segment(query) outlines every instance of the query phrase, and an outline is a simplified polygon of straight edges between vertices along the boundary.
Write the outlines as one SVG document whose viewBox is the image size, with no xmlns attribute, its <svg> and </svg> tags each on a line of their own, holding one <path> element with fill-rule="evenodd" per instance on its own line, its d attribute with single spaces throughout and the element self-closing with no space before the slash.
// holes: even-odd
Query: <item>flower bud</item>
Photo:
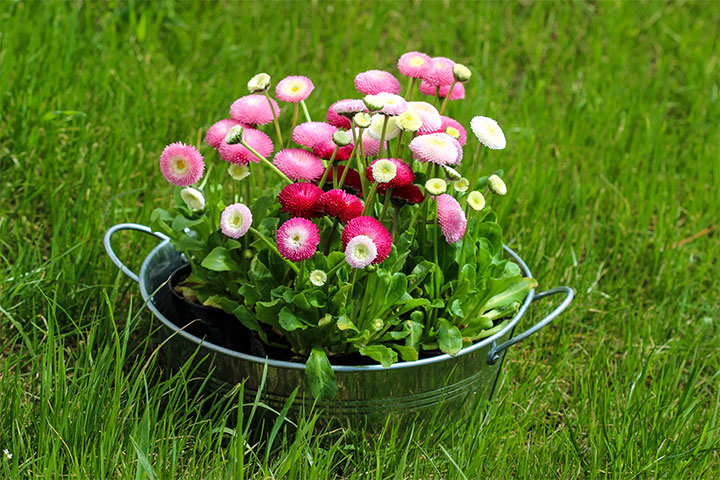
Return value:
<svg viewBox="0 0 720 480">
<path fill-rule="evenodd" d="M 398 127 L 402 130 L 412 132 L 416 132 L 421 128 L 423 124 L 422 119 L 419 114 L 411 110 L 407 110 L 400 114 L 396 119 L 396 123 Z"/>
<path fill-rule="evenodd" d="M 333 140 L 336 145 L 340 147 L 343 147 L 348 145 L 352 142 L 352 138 L 350 134 L 345 131 L 339 130 L 333 133 Z"/>
<path fill-rule="evenodd" d="M 180 193 L 181 197 L 188 207 L 195 211 L 203 210 L 205 206 L 205 200 L 201 192 L 193 187 L 187 187 L 182 189 Z"/>
<path fill-rule="evenodd" d="M 228 169 L 228 173 L 233 179 L 238 181 L 242 180 L 250 175 L 250 171 L 248 165 L 236 164 L 231 164 Z"/>
<path fill-rule="evenodd" d="M 241 125 L 234 125 L 228 132 L 225 137 L 225 142 L 230 145 L 241 143 L 242 140 L 243 128 Z"/>
<path fill-rule="evenodd" d="M 461 82 L 466 82 L 471 78 L 472 74 L 467 66 L 457 63 L 453 67 L 453 74 L 456 81 Z"/>
<path fill-rule="evenodd" d="M 482 210 L 485 206 L 486 202 L 484 196 L 480 192 L 476 191 L 472 191 L 467 198 L 467 202 L 470 207 L 475 210 L 478 211 Z"/>
<path fill-rule="evenodd" d="M 310 274 L 309 279 L 312 284 L 319 287 L 324 285 L 327 280 L 327 274 L 322 270 L 313 270 Z"/>
<path fill-rule="evenodd" d="M 444 179 L 436 178 L 432 178 L 427 180 L 425 184 L 426 191 L 433 195 L 440 195 L 446 192 L 447 188 L 447 184 Z"/>
<path fill-rule="evenodd" d="M 264 92 L 270 87 L 271 77 L 266 73 L 259 73 L 251 78 L 247 85 L 248 89 L 250 93 Z"/>
<path fill-rule="evenodd" d="M 469 187 L 469 182 L 467 178 L 462 178 L 454 182 L 454 187 L 456 191 L 461 192 L 461 193 L 466 191 Z"/>
<path fill-rule="evenodd" d="M 363 101 L 368 109 L 368 110 L 372 112 L 380 110 L 385 106 L 385 102 L 380 96 L 376 95 L 366 95 L 363 99 Z"/>
<path fill-rule="evenodd" d="M 458 180 L 462 178 L 462 175 L 455 169 L 449 166 L 445 165 L 442 166 L 445 172 L 447 177 L 452 180 Z"/>
<path fill-rule="evenodd" d="M 371 125 L 372 121 L 372 116 L 365 112 L 358 112 L 353 118 L 354 124 L 361 128 L 367 128 Z"/>
<path fill-rule="evenodd" d="M 372 323 L 372 327 L 375 331 L 379 331 L 383 329 L 384 324 L 383 320 L 380 318 L 376 318 Z"/>
<path fill-rule="evenodd" d="M 449 126 L 445 129 L 445 133 L 446 133 L 451 136 L 457 140 L 460 138 L 460 134 L 459 130 L 451 126 Z"/>
<path fill-rule="evenodd" d="M 507 193 L 507 189 L 506 185 L 502 179 L 498 175 L 492 174 L 488 179 L 488 184 L 491 192 L 497 195 L 502 196 Z"/>
</svg>

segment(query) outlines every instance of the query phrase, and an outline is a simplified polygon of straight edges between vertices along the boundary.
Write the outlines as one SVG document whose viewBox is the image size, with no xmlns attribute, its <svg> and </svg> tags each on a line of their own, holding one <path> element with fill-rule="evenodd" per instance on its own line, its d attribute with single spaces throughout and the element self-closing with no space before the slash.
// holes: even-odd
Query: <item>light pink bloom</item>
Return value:
<svg viewBox="0 0 720 480">
<path fill-rule="evenodd" d="M 377 264 L 381 263 L 390 255 L 392 244 L 392 237 L 385 227 L 377 219 L 367 216 L 359 216 L 349 221 L 345 226 L 343 230 L 341 239 L 343 248 L 345 251 L 350 240 L 359 235 L 366 235 L 372 240 L 377 248 L 377 257 L 371 262 Z"/>
<path fill-rule="evenodd" d="M 378 254 L 376 245 L 370 237 L 366 235 L 357 235 L 348 242 L 344 250 L 346 260 L 349 265 L 354 268 L 364 268 L 372 263 L 376 259 Z"/>
<path fill-rule="evenodd" d="M 431 62 L 431 66 L 422 78 L 432 85 L 436 86 L 439 85 L 449 85 L 453 83 L 454 79 L 453 69 L 455 62 L 449 58 L 443 57 L 434 57 Z"/>
<path fill-rule="evenodd" d="M 160 160 L 160 165 L 162 173 L 169 182 L 175 185 L 185 187 L 191 185 L 199 180 L 202 176 L 205 167 L 203 157 L 195 147 L 187 145 L 181 142 L 176 142 L 166 146 L 161 155 Z"/>
<path fill-rule="evenodd" d="M 408 106 L 407 102 L 402 96 L 394 94 L 386 93 L 381 93 L 376 96 L 384 103 L 382 108 L 379 112 L 386 115 L 390 115 L 394 116 L 399 115 L 407 110 Z"/>
<path fill-rule="evenodd" d="M 296 149 L 292 148 L 282 150 L 275 155 L 273 163 L 279 170 L 291 179 L 295 181 L 313 181 L 319 179 L 324 172 L 324 167 L 322 162 L 317 156 L 310 152 L 303 149 Z"/>
<path fill-rule="evenodd" d="M 248 127 L 235 119 L 230 118 L 220 120 L 212 125 L 208 130 L 206 134 L 206 141 L 212 148 L 218 149 L 230 129 L 234 126 L 239 125 L 244 127 Z"/>
<path fill-rule="evenodd" d="M 437 109 L 429 103 L 420 101 L 415 101 L 413 102 L 408 102 L 408 109 L 418 114 L 422 120 L 423 124 L 421 128 L 417 132 L 418 135 L 422 135 L 437 132 L 440 128 L 442 124 L 442 119 Z"/>
<path fill-rule="evenodd" d="M 460 100 L 465 98 L 465 88 L 463 83 L 458 82 L 453 87 L 449 100 Z M 436 86 L 424 81 L 422 81 L 419 88 L 419 91 L 424 94 L 434 96 L 435 94 Z M 440 85 L 438 93 L 441 98 L 445 98 L 450 90 L 450 85 Z"/>
<path fill-rule="evenodd" d="M 242 96 L 232 104 L 230 108 L 230 116 L 241 123 L 253 125 L 264 125 L 273 122 L 273 114 L 267 99 L 264 95 L 256 94 Z M 277 117 L 280 113 L 279 106 L 275 100 L 270 99 Z"/>
<path fill-rule="evenodd" d="M 278 229 L 277 236 L 277 245 L 279 253 L 285 258 L 294 262 L 298 262 L 312 257 L 315 252 L 320 241 L 320 238 L 317 226 L 311 221 L 305 218 L 295 217 L 287 221 Z"/>
<path fill-rule="evenodd" d="M 455 198 L 447 194 L 443 194 L 436 197 L 438 211 L 438 221 L 441 227 L 444 237 L 449 244 L 453 244 L 461 239 L 465 233 L 467 225 L 466 217 L 462 208 Z"/>
<path fill-rule="evenodd" d="M 314 89 L 314 86 L 312 82 L 308 77 L 302 76 L 288 76 L 279 82 L 276 87 L 276 95 L 279 100 L 292 103 L 297 103 L 308 98 Z"/>
<path fill-rule="evenodd" d="M 246 234 L 252 223 L 252 214 L 249 208 L 245 205 L 241 203 L 236 203 L 228 206 L 222 211 L 220 223 L 221 230 L 226 236 L 237 239 Z"/>
<path fill-rule="evenodd" d="M 364 152 L 367 157 L 371 157 L 379 154 L 380 147 L 380 143 L 379 139 L 375 139 L 365 130 L 362 137 L 362 141 Z M 387 152 L 388 150 L 388 143 L 386 140 L 384 151 Z"/>
<path fill-rule="evenodd" d="M 408 77 L 415 78 L 422 78 L 431 66 L 431 58 L 427 55 L 420 52 L 413 51 L 403 54 L 398 61 L 398 68 L 401 73 L 402 74 Z"/>
<path fill-rule="evenodd" d="M 343 99 L 345 100 L 340 100 L 334 103 L 331 107 L 332 110 L 339 115 L 352 116 L 356 113 L 363 112 L 368 112 L 367 108 L 365 104 L 362 100 L 358 99 Z"/>
<path fill-rule="evenodd" d="M 380 70 L 370 70 L 358 74 L 354 80 L 355 86 L 358 91 L 366 95 L 372 95 L 384 92 L 395 94 L 400 94 L 401 90 L 401 86 L 399 81 L 394 76 L 388 72 Z"/>
<path fill-rule="evenodd" d="M 312 148 L 318 143 L 326 141 L 332 141 L 333 134 L 337 131 L 337 127 L 324 122 L 305 122 L 296 126 L 292 134 L 292 141 L 300 145 L 308 148 Z"/>
<path fill-rule="evenodd" d="M 252 162 L 258 163 L 261 160 L 254 154 L 240 143 L 231 145 L 222 140 L 218 150 L 222 158 L 228 163 L 246 165 Z M 274 147 L 273 143 L 269 136 L 263 132 L 255 129 L 248 128 L 244 128 L 242 135 L 243 141 L 265 158 L 269 157 L 273 153 Z"/>
<path fill-rule="evenodd" d="M 434 134 L 423 135 L 415 137 L 409 144 L 409 148 L 413 154 L 414 158 L 422 162 L 428 162 L 443 165 L 452 165 L 457 163 L 458 157 L 457 140 L 445 133 L 432 133 Z"/>
</svg>

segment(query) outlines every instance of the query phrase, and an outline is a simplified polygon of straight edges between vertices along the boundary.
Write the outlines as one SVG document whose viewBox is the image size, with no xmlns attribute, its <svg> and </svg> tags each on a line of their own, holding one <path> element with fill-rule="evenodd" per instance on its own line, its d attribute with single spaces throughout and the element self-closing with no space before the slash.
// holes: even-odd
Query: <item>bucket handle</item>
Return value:
<svg viewBox="0 0 720 480">
<path fill-rule="evenodd" d="M 533 295 L 532 302 L 556 294 L 565 293 L 566 295 L 561 304 L 547 316 L 527 330 L 503 343 L 496 347 L 496 342 L 492 343 L 487 359 L 487 363 L 491 365 L 495 364 L 500 357 L 500 353 L 513 345 L 522 341 L 544 327 L 563 312 L 570 304 L 574 296 L 574 290 L 566 286 L 561 286 L 539 293 Z"/>
<path fill-rule="evenodd" d="M 122 223 L 113 226 L 105 232 L 104 241 L 103 240 L 105 250 L 112 261 L 122 272 L 136 282 L 140 282 L 138 276 L 124 264 L 123 264 L 114 251 L 111 244 L 111 239 L 114 234 L 122 230 L 131 230 L 140 231 L 154 236 L 163 241 L 169 240 L 167 236 L 159 232 L 155 232 L 149 227 L 144 225 L 132 223 Z"/>
</svg>

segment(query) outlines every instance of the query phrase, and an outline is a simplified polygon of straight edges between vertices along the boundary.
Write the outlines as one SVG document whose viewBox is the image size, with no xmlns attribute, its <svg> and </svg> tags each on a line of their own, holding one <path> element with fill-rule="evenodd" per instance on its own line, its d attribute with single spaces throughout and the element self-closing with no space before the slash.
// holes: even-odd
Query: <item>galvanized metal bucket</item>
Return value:
<svg viewBox="0 0 720 480">
<path fill-rule="evenodd" d="M 505 327 L 494 335 L 462 350 L 455 356 L 444 354 L 415 361 L 395 363 L 389 369 L 378 365 L 333 365 L 340 391 L 335 399 L 316 403 L 305 383 L 304 364 L 258 357 L 227 349 L 204 340 L 173 323 L 173 312 L 168 302 L 158 297 L 158 292 L 171 273 L 182 264 L 182 258 L 163 234 L 139 224 L 125 223 L 113 226 L 105 233 L 104 246 L 112 261 L 129 277 L 139 283 L 141 294 L 148 307 L 162 324 L 157 334 L 165 341 L 166 357 L 171 363 L 181 364 L 200 348 L 203 357 L 209 355 L 211 360 L 202 363 L 215 384 L 232 386 L 245 381 L 245 394 L 254 397 L 265 373 L 265 384 L 260 396 L 266 404 L 275 409 L 280 410 L 295 389 L 300 389 L 290 411 L 290 416 L 302 409 L 309 411 L 313 404 L 328 413 L 330 417 L 344 423 L 366 422 L 377 425 L 394 418 L 402 419 L 440 415 L 447 411 L 472 413 L 484 400 L 489 401 L 493 396 L 505 354 L 509 347 L 523 340 L 547 325 L 569 306 L 575 292 L 565 285 L 538 293 L 531 289 L 517 313 Z M 120 261 L 111 245 L 112 236 L 120 230 L 135 230 L 153 235 L 163 241 L 144 259 L 138 276 Z M 549 314 L 530 328 L 518 335 L 512 336 L 515 327 L 532 302 L 556 294 L 565 294 L 563 301 Z M 525 276 L 533 277 L 523 259 L 505 245 L 504 250 L 521 268 Z"/>
</svg>

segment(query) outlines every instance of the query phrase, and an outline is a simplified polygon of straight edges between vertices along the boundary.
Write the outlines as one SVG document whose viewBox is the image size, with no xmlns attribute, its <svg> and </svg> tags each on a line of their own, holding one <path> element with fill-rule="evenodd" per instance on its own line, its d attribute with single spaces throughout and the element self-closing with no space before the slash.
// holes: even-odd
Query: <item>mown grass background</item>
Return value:
<svg viewBox="0 0 720 480">
<path fill-rule="evenodd" d="M 720 68 L 718 64 L 720 4 L 713 2 L 333 2 L 108 2 L 4 2 L 0 2 L 0 447 L 13 455 L 0 455 L 0 478 L 683 478 L 704 479 L 720 477 L 720 247 Z M 288 74 L 308 74 L 317 85 L 308 105 L 313 116 L 319 118 L 334 99 L 354 95 L 352 76 L 371 67 L 392 70 L 399 54 L 415 49 L 456 59 L 474 70 L 466 101 L 450 105 L 449 114 L 466 123 L 477 113 L 497 119 L 507 133 L 508 149 L 483 157 L 488 168 L 504 168 L 511 193 L 492 202 L 502 215 L 507 242 L 527 261 L 543 289 L 567 283 L 577 290 L 576 302 L 557 322 L 513 349 L 505 362 L 500 388 L 485 419 L 443 419 L 432 436 L 397 430 L 382 437 L 316 428 L 311 415 L 295 429 L 282 428 L 273 442 L 247 428 L 247 417 L 236 430 L 237 395 L 209 404 L 195 387 L 203 383 L 190 361 L 181 372 L 167 373 L 144 339 L 149 312 L 142 310 L 137 286 L 119 273 L 104 254 L 101 241 L 105 228 L 123 221 L 147 223 L 153 207 L 168 204 L 172 192 L 157 168 L 159 154 L 170 141 L 196 143 L 199 133 L 225 114 L 253 74 L 265 70 L 277 80 Z M 130 233 L 119 237 L 119 255 L 137 268 L 154 241 Z M 548 300 L 523 322 L 528 325 L 552 306 Z M 221 161 L 204 145 L 210 163 Z"/>
</svg>

